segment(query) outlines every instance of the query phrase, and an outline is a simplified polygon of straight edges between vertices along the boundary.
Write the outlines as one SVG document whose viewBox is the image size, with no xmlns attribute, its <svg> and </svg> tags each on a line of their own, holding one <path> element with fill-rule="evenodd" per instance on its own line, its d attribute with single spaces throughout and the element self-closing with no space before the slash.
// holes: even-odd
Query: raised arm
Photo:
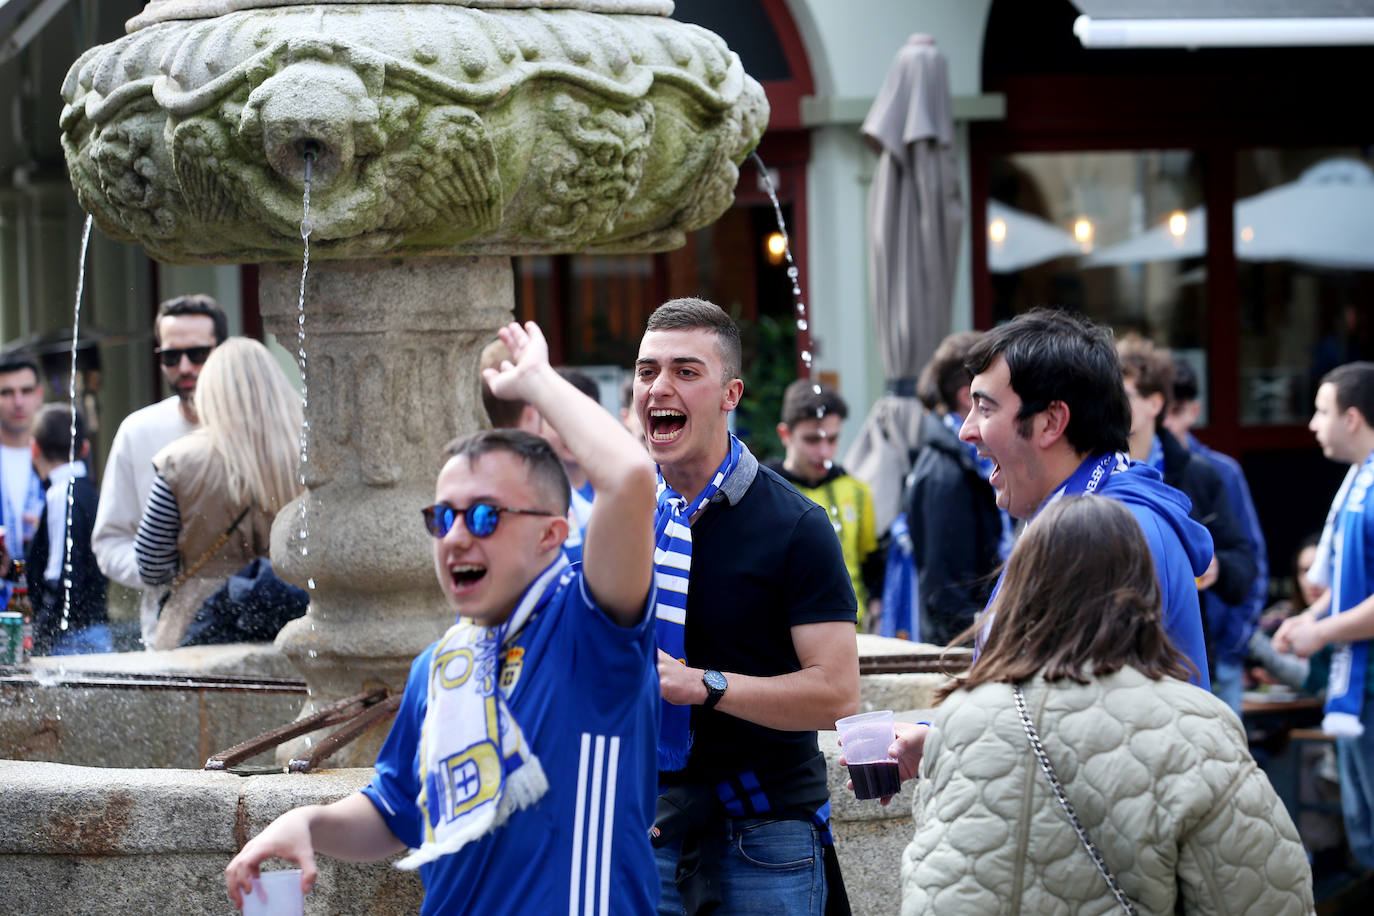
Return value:
<svg viewBox="0 0 1374 916">
<path fill-rule="evenodd" d="M 618 625 L 633 626 L 643 619 L 653 571 L 653 525 L 656 473 L 644 449 L 612 415 L 561 377 L 550 367 L 546 342 L 537 325 L 529 321 L 522 327 L 514 322 L 498 332 L 516 360 L 484 371 L 484 378 L 495 396 L 526 401 L 555 429 L 588 476 L 596 494 L 584 542 L 583 565 L 587 585 L 595 600 Z"/>
</svg>

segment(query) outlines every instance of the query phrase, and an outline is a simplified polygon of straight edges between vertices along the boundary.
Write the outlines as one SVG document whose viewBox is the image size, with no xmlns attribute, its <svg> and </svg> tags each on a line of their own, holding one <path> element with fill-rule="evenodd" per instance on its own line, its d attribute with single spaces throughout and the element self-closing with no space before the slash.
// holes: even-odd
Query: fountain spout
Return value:
<svg viewBox="0 0 1374 916">
<path fill-rule="evenodd" d="M 294 63 L 269 78 L 250 93 L 239 124 L 240 137 L 247 143 L 261 146 L 267 165 L 293 185 L 303 188 L 305 156 L 314 155 L 311 183 L 322 192 L 338 181 L 356 177 L 360 161 L 381 151 L 385 142 L 378 124 L 380 112 L 357 70 L 334 63 L 309 60 Z"/>
</svg>

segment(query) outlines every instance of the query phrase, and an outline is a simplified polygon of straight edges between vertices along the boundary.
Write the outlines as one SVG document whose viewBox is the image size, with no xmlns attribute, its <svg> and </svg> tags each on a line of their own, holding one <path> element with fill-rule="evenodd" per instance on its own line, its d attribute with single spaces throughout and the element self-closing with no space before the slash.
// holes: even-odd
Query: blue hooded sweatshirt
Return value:
<svg viewBox="0 0 1374 916">
<path fill-rule="evenodd" d="M 1204 573 L 1213 555 L 1213 540 L 1206 528 L 1189 517 L 1191 502 L 1185 494 L 1165 484 L 1159 472 L 1146 464 L 1132 461 L 1128 466 L 1108 475 L 1096 492 L 1124 504 L 1135 516 L 1150 546 L 1162 594 L 1164 626 L 1175 646 L 1192 661 L 1200 673 L 1192 682 L 1210 690 L 1210 680 L 1196 578 Z"/>
</svg>

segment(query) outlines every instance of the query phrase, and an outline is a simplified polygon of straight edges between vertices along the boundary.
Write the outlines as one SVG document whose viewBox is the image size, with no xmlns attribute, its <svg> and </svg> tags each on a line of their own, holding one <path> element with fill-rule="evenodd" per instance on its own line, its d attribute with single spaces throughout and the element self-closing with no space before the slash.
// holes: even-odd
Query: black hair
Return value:
<svg viewBox="0 0 1374 916">
<path fill-rule="evenodd" d="M 163 317 L 176 316 L 193 316 L 198 315 L 208 317 L 213 321 L 213 331 L 216 345 L 224 342 L 228 337 L 228 328 L 227 317 L 215 299 L 205 294 L 189 294 L 166 300 L 159 307 L 154 324 L 154 336 L 159 346 L 161 345 L 160 332 L 160 324 Z"/>
<path fill-rule="evenodd" d="M 0 374 L 7 374 L 27 369 L 33 372 L 36 380 L 42 381 L 41 370 L 33 357 L 22 351 L 18 351 L 0 356 Z"/>
<path fill-rule="evenodd" d="M 1053 309 L 1036 308 L 986 332 L 970 349 L 966 363 L 967 370 L 974 375 L 984 372 L 1000 354 L 1007 363 L 1011 387 L 1023 402 L 1018 415 L 1018 433 L 1029 437 L 1032 417 L 1058 400 L 1070 409 L 1066 438 L 1077 453 L 1127 450 L 1131 414 L 1110 329 L 1095 324 L 1084 317 Z"/>
<path fill-rule="evenodd" d="M 1374 362 L 1364 361 L 1355 361 L 1332 369 L 1322 377 L 1321 384 L 1331 384 L 1335 390 L 1335 399 L 1337 407 L 1342 412 L 1353 407 L 1362 414 L 1367 425 L 1374 427 Z"/>
<path fill-rule="evenodd" d="M 918 384 L 918 395 L 929 410 L 941 407 L 952 413 L 957 412 L 959 408 L 957 403 L 959 390 L 969 385 L 972 377 L 966 365 L 967 356 L 972 347 L 983 334 L 976 331 L 965 331 L 951 334 L 940 343 L 930 360 L 922 370 Z"/>
<path fill-rule="evenodd" d="M 455 457 L 462 457 L 472 464 L 488 453 L 503 451 L 516 455 L 524 462 L 537 486 L 553 504 L 545 507 L 565 516 L 570 504 L 571 490 L 562 462 L 544 438 L 519 429 L 498 428 L 478 431 L 452 440 L 442 449 L 445 462 Z"/>
<path fill-rule="evenodd" d="M 1174 360 L 1173 399 L 1175 405 L 1197 400 L 1200 393 L 1198 377 L 1193 367 L 1189 361 L 1176 356 Z"/>
<path fill-rule="evenodd" d="M 806 379 L 798 379 L 789 384 L 784 392 L 781 415 L 781 422 L 790 429 L 804 420 L 816 420 L 833 414 L 843 419 L 849 415 L 847 405 L 834 388 Z"/>
<path fill-rule="evenodd" d="M 598 383 L 590 376 L 584 372 L 574 367 L 555 367 L 556 373 L 594 401 L 600 403 L 600 388 Z"/>
<path fill-rule="evenodd" d="M 71 447 L 73 439 L 71 434 L 72 410 L 68 404 L 51 403 L 41 406 L 35 417 L 32 430 L 33 438 L 44 459 L 50 462 L 65 464 L 72 453 Z M 86 425 L 81 410 L 76 410 L 76 456 L 80 457 L 86 436 Z"/>
</svg>

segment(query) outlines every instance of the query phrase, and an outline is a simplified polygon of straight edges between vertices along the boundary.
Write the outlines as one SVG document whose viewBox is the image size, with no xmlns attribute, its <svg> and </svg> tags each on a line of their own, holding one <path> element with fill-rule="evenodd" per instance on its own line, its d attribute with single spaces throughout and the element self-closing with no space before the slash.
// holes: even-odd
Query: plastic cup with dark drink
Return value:
<svg viewBox="0 0 1374 916">
<path fill-rule="evenodd" d="M 890 709 L 845 717 L 836 724 L 856 799 L 874 799 L 897 794 L 901 788 L 897 761 L 887 752 L 894 739 L 894 714 Z"/>
</svg>

